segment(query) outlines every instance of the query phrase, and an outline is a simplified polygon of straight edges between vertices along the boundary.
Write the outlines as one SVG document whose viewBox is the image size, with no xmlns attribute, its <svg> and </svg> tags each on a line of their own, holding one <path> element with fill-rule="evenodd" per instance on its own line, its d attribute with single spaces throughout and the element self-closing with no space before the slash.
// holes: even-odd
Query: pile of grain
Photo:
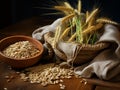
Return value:
<svg viewBox="0 0 120 90">
<path fill-rule="evenodd" d="M 62 68 L 59 66 L 51 66 L 53 67 L 49 66 L 51 67 L 44 68 L 42 71 L 41 68 L 33 68 L 33 71 L 32 71 L 25 73 L 20 73 L 21 79 L 25 81 L 29 81 L 31 83 L 37 83 L 43 85 L 41 86 L 46 86 L 51 84 L 55 85 L 53 84 L 59 84 L 60 89 L 65 89 L 66 86 L 62 83 L 65 82 L 62 80 L 66 78 L 67 79 L 73 78 L 72 77 L 74 74 L 72 69 L 68 69 Z"/>
<path fill-rule="evenodd" d="M 36 55 L 40 52 L 40 50 L 36 48 L 33 44 L 28 41 L 21 41 L 17 42 L 8 46 L 8 47 L 3 50 L 3 54 L 8 57 L 19 59 L 23 59 L 32 57 Z"/>
</svg>

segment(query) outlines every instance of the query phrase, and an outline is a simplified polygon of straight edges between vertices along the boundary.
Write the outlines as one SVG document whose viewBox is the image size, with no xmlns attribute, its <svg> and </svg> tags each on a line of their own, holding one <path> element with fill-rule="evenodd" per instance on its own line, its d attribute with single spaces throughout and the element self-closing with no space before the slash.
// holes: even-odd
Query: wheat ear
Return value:
<svg viewBox="0 0 120 90">
<path fill-rule="evenodd" d="M 109 19 L 105 18 L 100 18 L 96 20 L 96 22 L 101 23 L 107 23 L 111 24 L 118 25 L 118 23 Z"/>
<path fill-rule="evenodd" d="M 71 27 L 67 27 L 69 28 L 66 28 L 60 37 L 60 39 L 65 38 L 63 37 L 67 36 L 68 33 L 71 29 Z"/>
<path fill-rule="evenodd" d="M 62 23 L 64 23 L 75 16 L 75 14 L 71 14 L 66 16 L 62 19 Z"/>
<path fill-rule="evenodd" d="M 54 6 L 54 9 L 59 10 L 63 12 L 65 12 L 65 11 L 70 13 L 73 12 L 73 9 L 67 7 L 61 6 Z"/>
<path fill-rule="evenodd" d="M 88 27 L 84 30 L 83 30 L 82 34 L 84 35 L 92 31 L 95 26 L 90 26 Z"/>
<path fill-rule="evenodd" d="M 78 13 L 80 16 L 81 9 L 82 3 L 81 5 L 81 0 L 78 0 Z"/>
<path fill-rule="evenodd" d="M 56 48 L 56 44 L 59 40 L 59 39 L 61 32 L 61 28 L 62 27 L 58 26 L 55 32 L 55 34 L 53 44 L 53 48 Z"/>
<path fill-rule="evenodd" d="M 86 19 L 87 19 L 89 15 L 89 11 L 86 11 L 85 16 L 86 14 Z"/>
<path fill-rule="evenodd" d="M 70 8 L 73 10 L 73 8 L 68 2 L 64 2 L 65 7 Z"/>
<path fill-rule="evenodd" d="M 98 7 L 97 9 L 93 10 L 88 17 L 87 19 L 86 17 L 86 23 L 87 23 L 92 19 L 90 18 L 94 18 L 96 15 L 98 11 Z"/>
<path fill-rule="evenodd" d="M 92 26 L 94 24 L 95 18 L 91 18 L 91 19 L 88 23 L 88 27 Z"/>
<path fill-rule="evenodd" d="M 83 31 L 83 33 L 82 31 L 83 35 L 87 34 L 100 29 L 101 27 L 102 29 L 103 24 L 99 23 L 97 25 L 93 26 L 91 26 Z"/>
</svg>

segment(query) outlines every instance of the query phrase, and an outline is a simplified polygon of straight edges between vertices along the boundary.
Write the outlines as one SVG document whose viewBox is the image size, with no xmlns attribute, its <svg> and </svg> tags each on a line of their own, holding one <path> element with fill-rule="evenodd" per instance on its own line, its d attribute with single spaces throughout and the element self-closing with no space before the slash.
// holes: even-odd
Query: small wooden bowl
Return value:
<svg viewBox="0 0 120 90">
<path fill-rule="evenodd" d="M 19 69 L 21 68 L 25 68 L 33 65 L 39 61 L 42 55 L 44 48 L 43 50 L 43 46 L 42 43 L 37 40 L 32 38 L 32 37 L 21 35 L 16 35 L 14 36 L 10 36 L 5 38 L 0 41 L 0 60 L 4 61 L 5 62 L 11 66 L 11 67 Z M 5 48 L 12 44 L 17 43 L 15 42 L 19 42 L 20 41 L 27 41 L 31 42 L 34 46 L 40 50 L 40 52 L 36 55 L 32 57 L 24 59 L 20 59 L 12 58 L 5 56 L 2 52 Z"/>
</svg>

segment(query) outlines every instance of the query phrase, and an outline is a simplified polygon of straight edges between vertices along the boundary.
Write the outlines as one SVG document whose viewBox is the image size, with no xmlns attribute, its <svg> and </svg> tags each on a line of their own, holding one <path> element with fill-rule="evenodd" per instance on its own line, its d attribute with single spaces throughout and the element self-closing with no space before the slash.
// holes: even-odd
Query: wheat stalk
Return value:
<svg viewBox="0 0 120 90">
<path fill-rule="evenodd" d="M 63 29 L 63 27 L 64 26 L 60 26 L 56 32 L 55 33 L 54 47 L 58 41 L 64 38 L 67 38 L 64 36 L 67 36 L 71 29 L 71 32 L 73 33 L 70 34 L 70 38 L 66 40 L 68 40 L 68 42 L 70 42 L 76 40 L 77 42 L 84 43 L 89 43 L 87 42 L 91 43 L 91 40 L 93 40 L 92 43 L 97 39 L 95 39 L 96 34 L 92 32 L 95 32 L 101 28 L 103 27 L 104 23 L 108 23 L 116 25 L 117 25 L 119 24 L 115 22 L 110 20 L 110 19 L 105 18 L 101 18 L 97 19 L 96 17 L 98 13 L 99 9 L 98 8 L 94 9 L 90 14 L 89 11 L 87 11 L 85 12 L 85 16 L 82 16 L 81 10 L 82 6 L 81 0 L 78 0 L 78 3 L 77 8 L 73 8 L 68 2 L 64 2 L 60 5 L 62 6 L 54 6 L 54 9 L 61 11 L 64 13 L 65 13 L 66 16 L 62 18 L 62 25 L 68 25 L 67 26 Z M 73 30 L 72 29 L 74 26 L 76 29 L 76 31 L 74 32 L 72 32 Z M 62 31 L 64 32 L 61 32 L 61 30 L 62 28 L 63 30 Z M 61 33 L 61 37 L 60 35 Z M 85 21 L 82 21 L 83 20 Z"/>
<path fill-rule="evenodd" d="M 79 16 L 77 17 L 76 18 L 76 41 L 82 43 L 83 41 L 82 28 L 81 23 L 81 19 L 80 18 L 82 17 Z"/>
<path fill-rule="evenodd" d="M 71 13 L 73 13 L 74 10 L 70 8 L 62 6 L 54 6 L 54 9 L 64 12 Z"/>
<path fill-rule="evenodd" d="M 88 23 L 91 19 L 95 17 L 98 12 L 98 8 L 94 10 L 93 10 L 88 17 L 87 19 L 86 17 L 86 23 Z"/>
<path fill-rule="evenodd" d="M 81 5 L 82 7 L 81 2 L 81 0 L 79 0 L 78 3 L 78 15 L 80 15 L 81 9 Z"/>
<path fill-rule="evenodd" d="M 99 23 L 97 25 L 91 26 L 86 29 L 82 32 L 83 35 L 87 34 L 100 29 L 101 27 L 102 29 L 103 24 Z"/>
<path fill-rule="evenodd" d="M 68 42 L 69 42 L 73 41 L 76 37 L 76 33 L 75 33 L 69 38 Z"/>
<path fill-rule="evenodd" d="M 61 32 L 61 28 L 62 27 L 58 26 L 55 32 L 55 34 L 53 44 L 53 48 L 56 48 L 56 44 L 59 40 L 59 39 Z"/>
<path fill-rule="evenodd" d="M 91 19 L 88 23 L 88 27 L 92 26 L 94 24 L 95 20 L 95 18 L 91 18 Z"/>
<path fill-rule="evenodd" d="M 100 18 L 95 21 L 98 23 L 107 23 L 111 24 L 118 25 L 118 23 L 107 18 Z"/>
<path fill-rule="evenodd" d="M 71 14 L 67 16 L 66 16 L 62 19 L 62 23 L 64 23 L 75 16 L 74 12 L 73 14 Z"/>
<path fill-rule="evenodd" d="M 89 15 L 89 11 L 86 11 L 86 15 L 85 13 L 86 17 L 86 19 L 87 19 Z"/>
<path fill-rule="evenodd" d="M 87 27 L 84 31 L 83 29 L 82 35 L 83 33 L 84 35 L 92 31 L 95 26 L 91 26 Z"/>
<path fill-rule="evenodd" d="M 73 10 L 73 8 L 68 2 L 64 2 L 65 7 L 70 8 Z"/>
<path fill-rule="evenodd" d="M 64 38 L 68 33 L 71 29 L 69 26 L 68 28 L 66 28 L 60 37 L 60 39 Z"/>
</svg>

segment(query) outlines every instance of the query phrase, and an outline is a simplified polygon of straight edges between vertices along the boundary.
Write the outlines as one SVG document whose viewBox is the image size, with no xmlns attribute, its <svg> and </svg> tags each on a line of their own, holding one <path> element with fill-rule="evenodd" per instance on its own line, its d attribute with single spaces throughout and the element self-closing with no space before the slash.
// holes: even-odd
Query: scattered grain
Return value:
<svg viewBox="0 0 120 90">
<path fill-rule="evenodd" d="M 5 76 L 5 79 L 11 78 L 8 76 L 9 75 Z"/>
<path fill-rule="evenodd" d="M 63 90 L 64 88 L 65 90 L 65 85 L 61 84 L 58 85 L 61 87 L 59 88 Z"/>
<path fill-rule="evenodd" d="M 6 88 L 4 88 L 4 90 L 9 90 Z"/>
<path fill-rule="evenodd" d="M 25 81 L 29 81 L 31 83 L 39 83 L 43 86 L 46 86 L 52 84 L 57 84 L 61 85 L 62 84 L 59 84 L 63 82 L 62 78 L 64 78 L 68 79 L 72 78 L 72 75 L 74 75 L 73 72 L 73 70 L 69 69 L 61 68 L 58 66 L 54 66 L 56 67 L 49 67 L 44 69 L 43 71 L 31 72 L 24 74 L 26 73 L 21 73 L 20 75 L 22 80 Z M 65 85 L 63 85 L 59 88 L 62 89 L 66 88 L 65 87 Z"/>
</svg>

